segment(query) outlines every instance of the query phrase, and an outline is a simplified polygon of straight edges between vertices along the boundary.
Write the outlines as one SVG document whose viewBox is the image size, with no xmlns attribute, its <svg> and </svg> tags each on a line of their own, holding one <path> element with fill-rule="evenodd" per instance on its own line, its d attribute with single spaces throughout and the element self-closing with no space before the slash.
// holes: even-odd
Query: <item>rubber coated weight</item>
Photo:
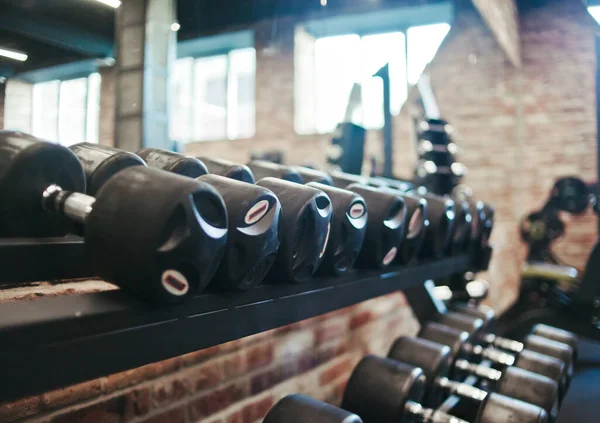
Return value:
<svg viewBox="0 0 600 423">
<path fill-rule="evenodd" d="M 466 201 L 455 201 L 456 207 L 456 227 L 453 238 L 451 250 L 453 254 L 468 253 L 471 240 L 473 219 L 470 209 L 470 204 Z"/>
<path fill-rule="evenodd" d="M 407 223 L 406 236 L 399 254 L 398 259 L 399 263 L 407 264 L 415 261 L 420 252 L 427 233 L 430 229 L 429 213 L 428 208 L 428 203 L 426 199 L 415 196 L 406 193 L 403 197 L 407 212 Z"/>
<path fill-rule="evenodd" d="M 452 241 L 453 239 L 456 221 L 456 206 L 454 202 L 448 198 L 427 193 L 422 196 L 428 201 L 428 210 L 430 225 L 429 229 L 426 234 L 421 250 L 420 257 L 438 259 L 451 252 Z M 416 195 L 422 195 L 415 191 L 409 192 Z"/>
<path fill-rule="evenodd" d="M 488 203 L 483 203 L 482 214 L 484 215 L 484 219 L 480 223 L 481 227 L 481 243 L 480 248 L 486 248 L 489 244 L 490 239 L 494 224 L 494 218 L 495 212 L 493 207 Z"/>
<path fill-rule="evenodd" d="M 543 423 L 548 422 L 548 415 L 542 408 L 516 399 L 501 395 L 489 395 L 483 407 L 480 407 L 480 412 L 475 422 L 488 423 L 500 423 L 504 422 L 517 423 Z"/>
<path fill-rule="evenodd" d="M 379 181 L 383 183 L 388 187 L 402 192 L 407 192 L 413 190 L 415 187 L 413 183 L 409 181 L 394 179 L 387 178 L 378 176 L 369 178 L 369 181 Z"/>
<path fill-rule="evenodd" d="M 541 336 L 533 334 L 531 334 L 524 337 L 523 344 L 526 349 L 553 357 L 563 361 L 566 365 L 567 373 L 567 389 L 574 374 L 574 352 L 571 346 L 564 343 L 545 338 Z"/>
<path fill-rule="evenodd" d="M 348 381 L 343 397 L 341 407 L 358 415 L 366 423 L 402 423 L 410 420 L 412 416 L 407 411 L 408 402 L 418 403 L 424 397 L 426 386 L 426 379 L 423 371 L 419 368 L 372 355 L 368 355 L 360 361 L 353 371 Z"/>
<path fill-rule="evenodd" d="M 257 185 L 267 188 L 275 193 L 281 204 L 282 212 L 279 231 L 280 237 L 280 247 L 275 264 L 268 277 L 269 281 L 278 283 L 285 282 L 299 283 L 308 280 L 318 268 L 325 254 L 331 226 L 332 209 L 331 200 L 324 192 L 309 186 L 301 185 L 279 179 L 269 177 L 257 181 Z"/>
<path fill-rule="evenodd" d="M 456 312 L 469 315 L 482 320 L 485 329 L 488 330 L 493 329 L 495 322 L 495 311 L 491 307 L 483 305 L 472 306 L 467 304 L 461 303 L 453 304 L 453 308 Z"/>
<path fill-rule="evenodd" d="M 327 173 L 317 170 L 306 167 L 300 166 L 295 166 L 291 168 L 291 169 L 298 173 L 303 179 L 304 183 L 315 182 L 325 185 L 333 186 L 333 182 L 331 177 Z"/>
<path fill-rule="evenodd" d="M 71 146 L 70 148 L 78 158 L 82 165 L 86 176 L 87 194 L 95 197 L 99 190 L 112 176 L 129 167 L 140 166 L 146 166 L 144 161 L 138 156 L 132 153 L 116 148 L 98 144 L 86 143 L 82 143 Z"/>
<path fill-rule="evenodd" d="M 566 384 L 566 366 L 562 361 L 555 358 L 531 351 L 525 349 L 516 355 L 510 354 L 495 348 L 487 348 L 475 345 L 469 342 L 470 335 L 464 331 L 434 322 L 422 326 L 418 336 L 450 347 L 454 357 L 463 357 L 467 359 L 474 358 L 483 358 L 492 361 L 494 365 L 503 366 L 513 366 L 546 376 L 556 381 L 559 386 L 561 399 L 564 396 Z"/>
<path fill-rule="evenodd" d="M 361 250 L 367 228 L 368 211 L 364 198 L 354 192 L 312 182 L 306 185 L 320 190 L 329 196 L 332 203 L 332 217 L 329 238 L 323 261 L 318 271 L 319 274 L 340 276 L 352 268 Z"/>
<path fill-rule="evenodd" d="M 383 192 L 375 188 L 359 184 L 352 184 L 345 188 L 360 195 L 365 199 L 368 210 L 368 217 L 367 230 L 364 243 L 356 263 L 358 267 L 381 269 L 386 267 L 393 263 L 404 241 L 406 217 L 406 208 L 401 197 L 395 194 Z"/>
<path fill-rule="evenodd" d="M 439 315 L 435 317 L 435 321 L 439 323 L 468 333 L 471 339 L 480 340 L 485 328 L 483 320 L 472 316 L 450 311 Z"/>
<path fill-rule="evenodd" d="M 145 161 L 148 166 L 185 176 L 195 178 L 207 174 L 208 170 L 204 164 L 200 160 L 177 153 L 159 149 L 147 148 L 139 151 L 137 155 Z"/>
<path fill-rule="evenodd" d="M 86 192 L 85 176 L 81 165 L 77 158 L 68 148 L 38 139 L 29 135 L 18 132 L 0 130 L 0 237 L 44 237 L 63 236 L 74 229 L 74 224 L 63 216 L 47 212 L 43 209 L 41 201 L 44 190 L 51 184 L 56 184 L 69 191 L 78 192 Z"/>
<path fill-rule="evenodd" d="M 448 346 L 420 338 L 403 336 L 395 340 L 388 354 L 388 358 L 422 368 L 427 378 L 427 395 L 424 403 L 431 407 L 438 407 L 443 400 L 445 393 L 454 394 L 476 401 L 483 397 L 477 389 L 447 379 L 451 377 L 453 364 L 455 357 L 451 354 L 451 350 Z M 558 411 L 558 401 L 559 395 L 557 383 L 549 378 L 521 369 L 510 367 L 506 368 L 499 376 L 497 371 L 480 365 L 469 363 L 469 370 L 462 372 L 454 372 L 455 375 L 463 373 L 474 374 L 485 380 L 490 391 L 536 405 L 544 409 L 554 420 Z"/>
<path fill-rule="evenodd" d="M 573 350 L 573 360 L 576 361 L 578 357 L 578 346 L 579 342 L 577 337 L 574 333 L 554 327 L 542 324 L 536 324 L 532 329 L 531 333 L 549 339 L 569 345 Z"/>
<path fill-rule="evenodd" d="M 266 416 L 262 423 L 362 423 L 361 419 L 356 415 L 342 409 L 300 394 L 293 394 L 285 397 L 276 403 Z"/>
<path fill-rule="evenodd" d="M 275 194 L 266 188 L 238 181 L 221 176 L 211 174 L 202 176 L 196 180 L 209 184 L 218 191 L 226 204 L 228 219 L 228 241 L 224 256 L 213 280 L 211 287 L 228 290 L 247 290 L 259 284 L 264 278 L 272 267 L 279 248 L 278 231 L 281 209 L 280 203 Z"/>
<path fill-rule="evenodd" d="M 212 277 L 224 252 L 227 238 L 227 215 L 223 199 L 210 185 L 177 175 L 140 166 L 134 166 L 119 172 L 107 181 L 99 191 L 86 223 L 86 248 L 97 275 L 152 302 L 181 302 L 205 287 Z"/>
<path fill-rule="evenodd" d="M 254 175 L 248 166 L 225 160 L 206 157 L 200 157 L 199 159 L 203 162 L 211 174 L 215 174 L 248 183 L 253 184 L 255 183 L 255 179 Z"/>
<path fill-rule="evenodd" d="M 331 171 L 329 173 L 333 181 L 334 186 L 339 188 L 346 189 L 350 185 L 355 183 L 359 183 L 365 185 L 369 184 L 369 179 L 358 175 L 351 174 L 338 171 Z"/>
<path fill-rule="evenodd" d="M 273 177 L 300 184 L 304 182 L 300 174 L 291 168 L 278 164 L 260 160 L 254 160 L 247 164 L 252 171 L 258 181 L 259 180 L 268 177 Z"/>
</svg>

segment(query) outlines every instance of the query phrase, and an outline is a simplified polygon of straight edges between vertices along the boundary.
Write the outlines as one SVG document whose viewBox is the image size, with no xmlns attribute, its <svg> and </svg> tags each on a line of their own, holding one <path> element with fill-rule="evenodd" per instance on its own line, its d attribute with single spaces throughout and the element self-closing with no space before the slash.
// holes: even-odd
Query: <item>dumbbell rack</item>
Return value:
<svg viewBox="0 0 600 423">
<path fill-rule="evenodd" d="M 0 398 L 6 400 L 34 394 L 170 358 L 292 323 L 348 306 L 379 296 L 420 285 L 426 280 L 443 278 L 472 269 L 470 256 L 464 255 L 418 265 L 396 268 L 384 272 L 356 270 L 341 278 L 316 278 L 307 283 L 296 285 L 284 284 L 264 285 L 242 293 L 204 293 L 181 305 L 166 307 L 151 306 L 119 291 L 111 291 L 70 296 L 45 297 L 38 300 L 0 304 L 0 365 L 3 369 L 0 385 Z"/>
</svg>

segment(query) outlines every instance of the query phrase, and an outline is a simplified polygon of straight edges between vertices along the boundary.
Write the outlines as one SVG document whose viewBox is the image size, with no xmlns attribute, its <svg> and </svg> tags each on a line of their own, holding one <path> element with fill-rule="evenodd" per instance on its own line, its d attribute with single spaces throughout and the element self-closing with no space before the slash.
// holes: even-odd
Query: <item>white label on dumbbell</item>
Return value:
<svg viewBox="0 0 600 423">
<path fill-rule="evenodd" d="M 365 208 L 363 204 L 359 202 L 353 204 L 350 210 L 349 214 L 351 218 L 356 219 L 357 219 L 363 216 L 365 212 Z"/>
<path fill-rule="evenodd" d="M 175 270 L 170 269 L 165 271 L 164 271 L 161 277 L 162 284 L 166 291 L 173 295 L 177 296 L 181 296 L 186 294 L 189 289 L 189 285 L 188 281 L 184 275 L 179 272 Z"/>
<path fill-rule="evenodd" d="M 384 257 L 382 263 L 387 266 L 389 264 L 393 261 L 396 256 L 397 252 L 398 251 L 396 247 L 391 248 L 388 252 Z"/>
<path fill-rule="evenodd" d="M 323 246 L 321 252 L 319 256 L 319 258 L 323 257 L 324 254 L 326 250 L 328 243 L 330 232 L 331 223 L 329 223 L 327 229 L 327 231 Z"/>
<path fill-rule="evenodd" d="M 269 208 L 269 200 L 261 200 L 252 207 L 247 213 L 244 219 L 244 221 L 247 225 L 251 225 L 257 222 L 268 212 Z"/>
</svg>

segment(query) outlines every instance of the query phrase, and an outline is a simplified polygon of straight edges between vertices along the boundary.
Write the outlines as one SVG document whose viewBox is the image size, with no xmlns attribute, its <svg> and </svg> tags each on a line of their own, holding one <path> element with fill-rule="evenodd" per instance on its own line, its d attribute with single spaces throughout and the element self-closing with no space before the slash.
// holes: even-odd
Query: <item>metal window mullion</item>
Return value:
<svg viewBox="0 0 600 423">
<path fill-rule="evenodd" d="M 229 81 L 231 60 L 230 59 L 230 52 L 225 55 L 226 63 L 225 86 L 225 139 L 230 140 L 229 133 L 229 119 L 230 121 L 229 112 L 229 93 L 230 85 Z"/>
</svg>

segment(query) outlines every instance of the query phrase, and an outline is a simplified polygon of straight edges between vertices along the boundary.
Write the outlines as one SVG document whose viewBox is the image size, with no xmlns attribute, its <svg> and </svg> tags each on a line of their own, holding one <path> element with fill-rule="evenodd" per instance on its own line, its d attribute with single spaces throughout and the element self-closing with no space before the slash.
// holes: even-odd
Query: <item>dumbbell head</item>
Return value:
<svg viewBox="0 0 600 423">
<path fill-rule="evenodd" d="M 426 380 L 423 371 L 419 368 L 384 358 L 369 355 L 363 358 L 354 369 L 347 384 L 341 407 L 360 416 L 365 423 L 401 423 L 407 421 L 411 421 L 407 409 L 408 402 L 419 403 L 424 394 L 426 387 Z"/>
<path fill-rule="evenodd" d="M 309 186 L 301 185 L 275 178 L 263 178 L 257 182 L 257 185 L 267 188 L 275 193 L 282 206 L 282 215 L 279 228 L 280 240 L 280 248 L 270 278 L 271 282 L 281 282 L 285 280 L 298 283 L 308 280 L 317 269 L 322 260 L 326 250 L 330 230 L 332 210 L 331 200 L 324 192 Z"/>
<path fill-rule="evenodd" d="M 453 309 L 458 313 L 466 314 L 479 319 L 483 320 L 483 326 L 486 330 L 493 329 L 495 322 L 495 312 L 491 307 L 483 305 L 471 306 L 467 304 L 463 303 L 458 303 L 453 306 Z"/>
<path fill-rule="evenodd" d="M 367 218 L 368 214 L 365 200 L 359 195 L 353 192 L 314 182 L 306 185 L 320 190 L 328 195 L 332 203 L 332 217 L 328 243 L 322 264 L 319 269 L 319 273 L 331 275 L 340 275 L 351 269 L 359 254 L 363 243 L 367 227 Z"/>
<path fill-rule="evenodd" d="M 569 345 L 573 350 L 573 361 L 576 361 L 578 357 L 578 338 L 574 333 L 550 326 L 543 324 L 536 324 L 532 329 L 531 333 L 549 339 Z"/>
<path fill-rule="evenodd" d="M 281 212 L 281 206 L 275 194 L 266 188 L 238 181 L 221 176 L 211 174 L 202 176 L 198 180 L 209 184 L 216 189 L 223 198 L 226 205 L 229 225 L 228 240 L 224 256 L 214 278 L 211 287 L 228 290 L 246 290 L 259 284 L 264 278 L 274 263 L 279 248 L 278 229 Z"/>
<path fill-rule="evenodd" d="M 266 416 L 262 423 L 362 423 L 361 419 L 356 415 L 337 407 L 301 394 L 293 394 L 285 397 L 276 403 Z"/>
<path fill-rule="evenodd" d="M 448 198 L 427 193 L 422 196 L 428 200 L 428 211 L 430 226 L 427 231 L 421 250 L 420 257 L 438 259 L 449 253 L 451 248 L 456 222 L 456 206 L 454 202 Z M 421 195 L 415 191 L 410 191 L 416 195 Z"/>
<path fill-rule="evenodd" d="M 82 143 L 71 146 L 70 149 L 75 153 L 82 165 L 86 176 L 87 194 L 94 197 L 101 187 L 115 174 L 129 167 L 140 166 L 145 166 L 144 161 L 138 156 L 127 151 L 103 145 L 88 143 Z"/>
<path fill-rule="evenodd" d="M 484 248 L 488 246 L 494 224 L 494 219 L 495 211 L 493 207 L 488 203 L 483 203 L 482 211 L 483 215 L 482 221 L 480 221 L 481 229 L 481 243 L 480 247 Z"/>
<path fill-rule="evenodd" d="M 298 173 L 303 179 L 304 183 L 315 182 L 319 183 L 323 185 L 333 186 L 333 182 L 331 177 L 327 173 L 314 169 L 302 166 L 295 166 L 291 168 L 291 169 Z"/>
<path fill-rule="evenodd" d="M 86 192 L 85 176 L 81 165 L 77 158 L 69 149 L 56 144 L 40 140 L 34 137 L 17 132 L 0 130 L 0 203 L 0 237 L 41 237 L 62 236 L 73 230 L 74 226 L 69 220 L 57 214 L 48 213 L 43 209 L 41 200 L 43 191 L 50 185 L 55 184 L 66 190 L 77 192 Z"/>
<path fill-rule="evenodd" d="M 539 335 L 531 334 L 524 337 L 523 344 L 526 349 L 553 357 L 563 361 L 566 365 L 567 379 L 567 388 L 574 373 L 574 352 L 572 347 L 564 343 L 545 338 Z"/>
<path fill-rule="evenodd" d="M 428 406 L 437 407 L 443 400 L 446 393 L 439 389 L 435 382 L 437 377 L 450 377 L 451 368 L 453 359 L 450 347 L 434 342 L 425 339 L 405 336 L 401 336 L 395 340 L 390 349 L 387 356 L 388 358 L 396 361 L 403 362 L 422 369 L 426 378 L 426 395 L 423 403 Z"/>
<path fill-rule="evenodd" d="M 421 338 L 429 340 L 450 347 L 452 357 L 460 357 L 463 353 L 462 348 L 468 341 L 469 337 L 468 333 L 439 323 L 431 322 L 422 326 L 418 335 Z"/>
<path fill-rule="evenodd" d="M 199 158 L 211 174 L 215 174 L 248 183 L 253 184 L 255 183 L 255 179 L 254 175 L 248 166 L 225 160 L 206 157 L 201 157 Z"/>
<path fill-rule="evenodd" d="M 403 180 L 392 179 L 378 176 L 369 178 L 370 181 L 380 181 L 388 187 L 402 192 L 407 192 L 415 188 L 414 184 L 411 182 Z"/>
<path fill-rule="evenodd" d="M 560 396 L 561 398 L 565 395 L 568 383 L 568 377 L 566 365 L 563 361 L 553 357 L 530 350 L 525 349 L 516 356 L 514 366 L 520 368 L 548 377 L 558 383 Z"/>
<path fill-rule="evenodd" d="M 471 339 L 478 340 L 483 334 L 485 329 L 483 320 L 473 316 L 456 312 L 447 312 L 436 316 L 436 321 L 439 323 L 468 333 Z"/>
<path fill-rule="evenodd" d="M 151 148 L 145 148 L 136 153 L 137 155 L 145 161 L 148 166 L 185 176 L 195 178 L 207 174 L 208 170 L 204 164 L 200 160 L 177 153 L 159 149 Z"/>
<path fill-rule="evenodd" d="M 214 273 L 223 254 L 227 237 L 227 216 L 224 202 L 218 193 L 209 185 L 192 179 L 154 169 L 138 166 L 121 171 L 108 180 L 98 192 L 93 208 L 86 221 L 86 248 L 97 275 L 153 302 L 180 302 L 206 286 Z"/>
<path fill-rule="evenodd" d="M 355 192 L 364 198 L 368 208 L 368 221 L 364 244 L 357 261 L 357 265 L 361 267 L 381 269 L 391 264 L 397 255 L 404 239 L 406 216 L 406 208 L 401 197 L 395 194 L 381 191 L 375 188 L 359 184 L 351 184 L 346 189 Z"/>
<path fill-rule="evenodd" d="M 484 405 L 479 408 L 479 412 L 474 422 L 483 423 L 518 422 L 519 423 L 546 423 L 548 420 L 548 415 L 545 410 L 540 407 L 512 398 L 503 395 L 495 394 L 489 394 L 486 399 Z"/>
<path fill-rule="evenodd" d="M 466 201 L 455 201 L 456 207 L 456 227 L 452 242 L 452 254 L 458 254 L 467 253 L 471 242 L 472 227 L 473 221 L 469 203 Z"/>
<path fill-rule="evenodd" d="M 332 179 L 334 186 L 344 189 L 348 186 L 355 183 L 360 183 L 365 185 L 369 185 L 369 179 L 361 176 L 338 171 L 331 171 L 329 173 Z"/>
<path fill-rule="evenodd" d="M 257 180 L 269 177 L 279 178 L 287 181 L 302 184 L 303 180 L 300 174 L 294 170 L 286 166 L 261 160 L 254 160 L 248 163 L 248 167 L 252 170 Z"/>
<path fill-rule="evenodd" d="M 498 393 L 506 396 L 515 398 L 528 403 L 536 405 L 544 409 L 553 422 L 556 418 L 558 413 L 560 394 L 557 382 L 548 377 L 513 366 L 505 368 L 502 372 L 502 376 L 495 388 Z"/>
</svg>

